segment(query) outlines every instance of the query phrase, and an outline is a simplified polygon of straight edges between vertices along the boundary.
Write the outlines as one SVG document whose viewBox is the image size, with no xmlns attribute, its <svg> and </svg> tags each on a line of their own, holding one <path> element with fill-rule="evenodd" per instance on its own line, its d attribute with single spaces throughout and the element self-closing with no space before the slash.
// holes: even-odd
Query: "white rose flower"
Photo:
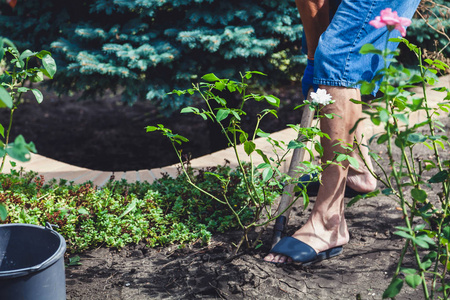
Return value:
<svg viewBox="0 0 450 300">
<path fill-rule="evenodd" d="M 326 90 L 318 88 L 316 92 L 311 92 L 311 97 L 312 103 L 317 104 L 326 105 L 334 102 L 332 99 L 330 94 L 328 94 Z"/>
</svg>

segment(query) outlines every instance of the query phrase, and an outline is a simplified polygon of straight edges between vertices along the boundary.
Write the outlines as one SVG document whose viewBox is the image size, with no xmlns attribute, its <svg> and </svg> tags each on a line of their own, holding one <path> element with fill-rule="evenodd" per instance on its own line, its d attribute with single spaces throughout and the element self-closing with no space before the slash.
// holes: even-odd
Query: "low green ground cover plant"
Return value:
<svg viewBox="0 0 450 300">
<path fill-rule="evenodd" d="M 163 246 L 177 244 L 181 246 L 194 243 L 207 244 L 213 232 L 223 232 L 237 228 L 238 224 L 225 205 L 217 202 L 190 187 L 182 173 L 174 179 L 167 175 L 152 183 L 144 182 L 128 183 L 124 181 L 110 181 L 100 189 L 96 189 L 91 182 L 77 185 L 63 180 L 59 182 L 52 180 L 45 184 L 45 179 L 32 172 L 26 173 L 13 170 L 11 174 L 0 174 L 0 202 L 8 209 L 7 223 L 24 223 L 42 225 L 48 222 L 59 226 L 58 232 L 66 238 L 68 253 L 77 253 L 98 246 L 121 248 L 128 244 L 146 243 L 150 247 Z M 194 174 L 189 170 L 191 178 L 200 186 L 215 194 L 220 188 L 215 180 L 208 172 L 213 171 L 230 179 L 228 194 L 231 204 L 242 211 L 242 220 L 253 218 L 255 211 L 253 207 L 241 207 L 245 196 L 240 172 L 232 170 L 229 166 L 218 166 Z"/>
</svg>

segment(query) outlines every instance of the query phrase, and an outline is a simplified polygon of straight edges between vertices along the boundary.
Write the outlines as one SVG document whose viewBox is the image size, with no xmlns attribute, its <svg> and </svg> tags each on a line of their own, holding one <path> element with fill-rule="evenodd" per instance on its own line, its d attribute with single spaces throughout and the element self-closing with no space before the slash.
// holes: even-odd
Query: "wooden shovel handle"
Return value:
<svg viewBox="0 0 450 300">
<path fill-rule="evenodd" d="M 277 211 L 280 212 L 284 211 L 284 213 L 279 217 L 276 220 L 273 232 L 272 247 L 281 239 L 281 236 L 288 222 L 291 208 L 290 206 L 293 200 L 294 196 L 293 191 L 296 184 L 289 184 L 284 187 L 280 202 Z M 288 172 L 287 175 L 294 179 L 298 174 L 296 171 L 301 162 L 304 160 L 305 154 L 305 148 L 296 148 L 293 152 Z M 303 108 L 303 111 L 301 120 L 300 127 L 304 128 L 307 127 L 311 127 L 313 121 L 314 115 L 314 110 L 309 109 L 309 106 L 305 105 Z M 297 138 L 298 141 L 302 139 L 300 132 Z M 309 92 L 308 96 L 311 94 Z"/>
</svg>

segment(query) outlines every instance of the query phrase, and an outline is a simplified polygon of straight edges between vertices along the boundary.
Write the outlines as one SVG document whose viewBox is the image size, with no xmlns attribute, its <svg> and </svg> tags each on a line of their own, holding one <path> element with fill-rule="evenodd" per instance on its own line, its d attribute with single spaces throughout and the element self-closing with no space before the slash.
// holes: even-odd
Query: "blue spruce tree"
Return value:
<svg viewBox="0 0 450 300">
<path fill-rule="evenodd" d="M 260 84 L 280 84 L 302 74 L 304 59 L 300 51 L 302 27 L 294 1 L 253 0 L 235 1 L 200 0 L 101 0 L 77 3 L 58 0 L 34 1 L 19 1 L 16 7 L 0 17 L 0 32 L 24 46 L 40 43 L 39 47 L 48 46 L 55 55 L 60 72 L 51 85 L 59 92 L 74 91 L 83 91 L 84 96 L 95 96 L 109 89 L 115 90 L 120 89 L 124 100 L 130 103 L 143 99 L 158 101 L 161 111 L 168 113 L 180 107 L 189 98 L 171 97 L 166 94 L 174 88 L 186 88 L 201 75 L 211 72 L 223 77 L 235 77 L 239 71 L 256 70 L 269 74 L 269 80 Z"/>
<path fill-rule="evenodd" d="M 213 72 L 220 77 L 235 77 L 239 71 L 257 70 L 270 75 L 257 83 L 263 86 L 268 84 L 279 85 L 293 79 L 299 79 L 304 69 L 305 58 L 301 52 L 302 25 L 293 0 L 231 0 L 227 1 L 209 0 L 101 0 L 82 1 L 50 0 L 19 1 L 13 10 L 4 0 L 0 0 L 0 35 L 10 38 L 21 48 L 41 49 L 46 48 L 53 53 L 58 65 L 58 74 L 50 84 L 60 93 L 83 91 L 83 97 L 94 97 L 109 90 L 122 92 L 124 102 L 133 103 L 140 99 L 148 99 L 156 102 L 161 112 L 168 114 L 188 102 L 189 98 L 167 96 L 167 92 L 175 88 L 186 89 L 200 75 Z M 419 42 L 438 50 L 448 43 L 447 39 L 424 24 L 420 17 L 415 19 L 409 31 Z M 440 6 L 429 8 L 431 25 L 437 20 L 444 31 L 448 31 L 448 12 L 443 17 L 441 11 L 446 8 L 444 0 L 435 0 Z M 446 47 L 444 53 L 450 54 L 450 47 Z M 435 46 L 433 40 L 438 40 L 441 45 Z"/>
</svg>

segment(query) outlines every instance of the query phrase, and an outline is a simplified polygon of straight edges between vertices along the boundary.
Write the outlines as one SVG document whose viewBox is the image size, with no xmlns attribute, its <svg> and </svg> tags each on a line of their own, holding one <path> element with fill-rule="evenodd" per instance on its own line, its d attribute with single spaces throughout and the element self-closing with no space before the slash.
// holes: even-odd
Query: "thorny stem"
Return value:
<svg viewBox="0 0 450 300">
<path fill-rule="evenodd" d="M 410 234 L 414 237 L 414 232 L 412 228 L 411 223 L 413 216 L 409 217 L 406 203 L 401 186 L 400 177 L 395 166 L 395 162 L 393 157 L 392 144 L 392 138 L 391 127 L 388 120 L 386 124 L 386 129 L 388 138 L 387 141 L 388 142 L 387 149 L 388 155 L 392 169 L 392 173 L 395 181 L 398 188 L 398 192 L 400 197 L 400 203 L 405 222 Z M 428 290 L 424 275 L 424 270 L 420 269 L 420 275 L 422 279 L 422 284 L 424 292 L 426 299 L 429 299 Z M 405 161 L 409 171 L 411 170 L 407 157 L 405 157 L 404 147 L 402 145 L 402 152 L 400 164 L 400 170 L 402 173 L 403 167 L 403 161 Z M 392 111 L 390 104 L 390 97 L 387 93 L 385 101 L 387 111 Z M 420 267 L 421 261 L 418 252 L 416 244 L 414 250 L 416 260 Z M 386 71 L 387 65 L 387 59 L 386 52 L 383 54 L 385 69 Z M 384 85 L 387 86 L 389 78 L 387 73 L 383 82 Z M 388 50 L 387 46 L 389 39 L 389 33 L 386 40 L 385 49 Z M 398 124 L 396 119 L 394 116 L 394 124 L 398 129 Z M 404 256 L 400 256 L 399 265 L 402 263 Z M 406 243 L 409 243 L 408 239 Z"/>
<path fill-rule="evenodd" d="M 203 193 L 207 195 L 216 201 L 217 201 L 222 204 L 227 204 L 226 202 L 221 200 L 215 196 L 197 186 L 195 183 L 193 183 L 184 165 L 184 163 L 180 154 L 173 142 L 172 141 L 172 145 L 176 152 L 178 157 L 181 164 L 181 167 L 183 172 L 186 176 L 188 183 Z"/>
<path fill-rule="evenodd" d="M 422 82 L 422 88 L 424 96 L 425 111 L 427 116 L 427 119 L 430 120 L 429 125 L 430 131 L 430 133 L 434 138 L 435 134 L 435 130 L 434 123 L 429 112 L 428 100 L 426 90 L 426 86 L 425 82 Z M 439 153 L 436 142 L 433 138 L 432 142 L 434 153 L 439 170 L 440 171 L 444 170 L 443 169 Z M 419 50 L 419 54 L 418 54 L 420 70 L 422 78 L 425 78 L 425 72 L 423 67 L 422 56 L 420 49 Z M 443 189 L 444 195 L 448 196 L 449 192 L 448 188 L 443 182 Z"/>
<path fill-rule="evenodd" d="M 240 226 L 244 231 L 243 235 L 239 243 L 236 245 L 235 254 L 238 252 L 244 241 L 247 241 L 247 245 L 250 246 L 248 239 L 248 232 L 251 227 L 262 226 L 273 220 L 273 218 L 262 224 L 257 224 L 262 210 L 260 203 L 257 200 L 257 193 L 254 181 L 253 182 L 254 176 L 253 159 L 250 155 L 251 165 L 251 176 L 252 180 L 250 183 L 247 177 L 247 174 L 237 151 L 237 137 L 236 130 L 233 131 L 232 141 L 223 125 L 219 122 L 218 122 L 221 129 L 224 134 L 233 148 L 241 171 L 242 171 L 247 190 L 252 201 L 256 208 L 255 217 L 253 222 L 247 226 L 243 225 L 238 213 L 232 207 L 225 194 L 224 195 L 225 202 L 197 186 L 190 178 L 185 167 L 181 156 L 174 143 L 172 141 L 172 146 L 173 146 L 181 163 L 182 169 L 186 176 L 188 183 L 201 192 L 207 195 L 220 203 L 227 205 L 235 216 Z M 207 104 L 209 112 L 213 115 L 216 120 L 214 112 L 209 103 L 210 98 L 205 96 L 198 85 L 194 87 Z M 256 137 L 257 130 L 261 120 L 267 113 L 258 118 L 256 126 L 251 140 L 254 141 Z M 241 103 L 241 111 L 245 101 L 245 89 L 242 90 L 243 100 Z M 236 124 L 234 121 L 231 125 L 236 129 Z M 262 206 L 267 210 L 266 205 Z M 255 242 L 256 242 L 260 239 L 258 238 Z M 261 232 L 259 236 L 263 233 Z"/>
<path fill-rule="evenodd" d="M 394 274 L 394 277 L 397 277 L 399 275 L 401 267 L 404 257 L 406 254 L 407 250 L 409 246 L 410 241 L 411 240 L 407 239 L 405 244 L 403 248 L 402 249 L 400 256 L 399 262 L 398 262 L 396 270 Z"/>
<path fill-rule="evenodd" d="M 13 118 L 14 111 L 16 110 L 17 106 L 20 102 L 23 93 L 19 93 L 19 95 L 16 100 L 13 104 L 14 106 L 11 110 L 10 116 L 9 123 L 5 140 L 5 149 L 6 149 L 9 143 L 10 134 L 12 126 Z M 15 95 L 14 88 L 20 84 L 21 83 L 17 82 L 16 75 L 15 67 L 14 66 L 13 76 L 12 76 L 14 81 L 13 81 L 9 87 L 11 91 L 10 93 L 13 99 L 14 99 Z M 6 153 L 3 155 L 2 162 L 0 168 L 0 173 L 3 170 L 6 159 L 7 154 Z M 24 85 L 23 81 L 22 83 L 22 87 Z"/>
<path fill-rule="evenodd" d="M 16 108 L 15 107 L 11 109 L 9 123 L 5 140 L 5 150 L 9 143 L 9 139 L 12 126 L 13 116 L 13 114 Z M 0 168 L 0 172 L 4 171 L 3 170 L 6 159 L 7 154 L 6 152 L 3 156 L 2 161 Z"/>
<path fill-rule="evenodd" d="M 256 193 L 253 185 L 249 183 L 245 169 L 242 164 L 241 160 L 237 151 L 237 147 L 236 134 L 235 132 L 233 136 L 234 138 L 233 142 L 230 138 L 221 122 L 217 122 L 221 128 L 222 133 L 223 132 L 226 137 L 228 141 L 232 146 L 234 150 L 237 160 L 240 169 L 243 174 L 243 178 L 246 185 L 247 190 L 252 201 L 255 205 L 257 205 L 257 201 L 255 199 L 254 193 Z M 199 92 L 199 93 L 206 103 L 208 107 L 209 112 L 215 117 L 214 111 L 211 107 L 209 103 L 209 98 L 204 95 L 201 90 L 199 86 L 198 85 L 194 87 L 197 92 Z M 243 105 L 244 100 L 241 105 L 241 108 Z M 252 192 L 251 188 L 253 188 L 253 192 Z M 245 95 L 245 90 L 243 92 Z M 213 119 L 217 120 L 216 118 Z M 235 124 L 232 125 L 235 126 Z"/>
<path fill-rule="evenodd" d="M 428 100 L 426 90 L 426 85 L 424 81 L 422 83 L 422 88 L 424 96 L 424 100 L 425 110 L 427 117 L 431 136 L 435 137 L 435 132 L 434 123 L 429 112 Z M 443 181 L 442 185 L 444 194 L 441 201 L 444 208 L 444 216 L 447 216 L 448 205 L 448 201 L 444 201 L 448 198 L 449 193 L 447 185 Z M 439 171 L 442 171 L 443 169 L 439 153 L 435 139 L 432 140 L 433 149 Z M 433 298 L 436 285 L 437 277 L 437 271 L 439 262 L 438 258 L 435 263 L 433 276 L 432 281 L 431 297 Z M 422 54 L 420 48 L 419 49 L 418 57 L 419 61 L 419 65 L 422 78 L 425 78 L 425 72 L 422 60 Z M 441 277 L 443 286 L 445 286 L 445 280 L 444 280 L 448 265 L 449 261 L 448 255 L 447 256 L 446 262 L 443 269 L 444 269 L 443 273 Z M 442 229 L 443 223 L 445 218 L 441 218 L 438 228 L 437 236 L 440 237 L 442 233 Z M 439 242 L 437 251 L 438 257 L 442 250 L 442 243 Z M 444 295 L 447 300 L 447 294 L 444 288 Z M 446 253 L 448 254 L 448 245 L 446 245 Z"/>
</svg>

